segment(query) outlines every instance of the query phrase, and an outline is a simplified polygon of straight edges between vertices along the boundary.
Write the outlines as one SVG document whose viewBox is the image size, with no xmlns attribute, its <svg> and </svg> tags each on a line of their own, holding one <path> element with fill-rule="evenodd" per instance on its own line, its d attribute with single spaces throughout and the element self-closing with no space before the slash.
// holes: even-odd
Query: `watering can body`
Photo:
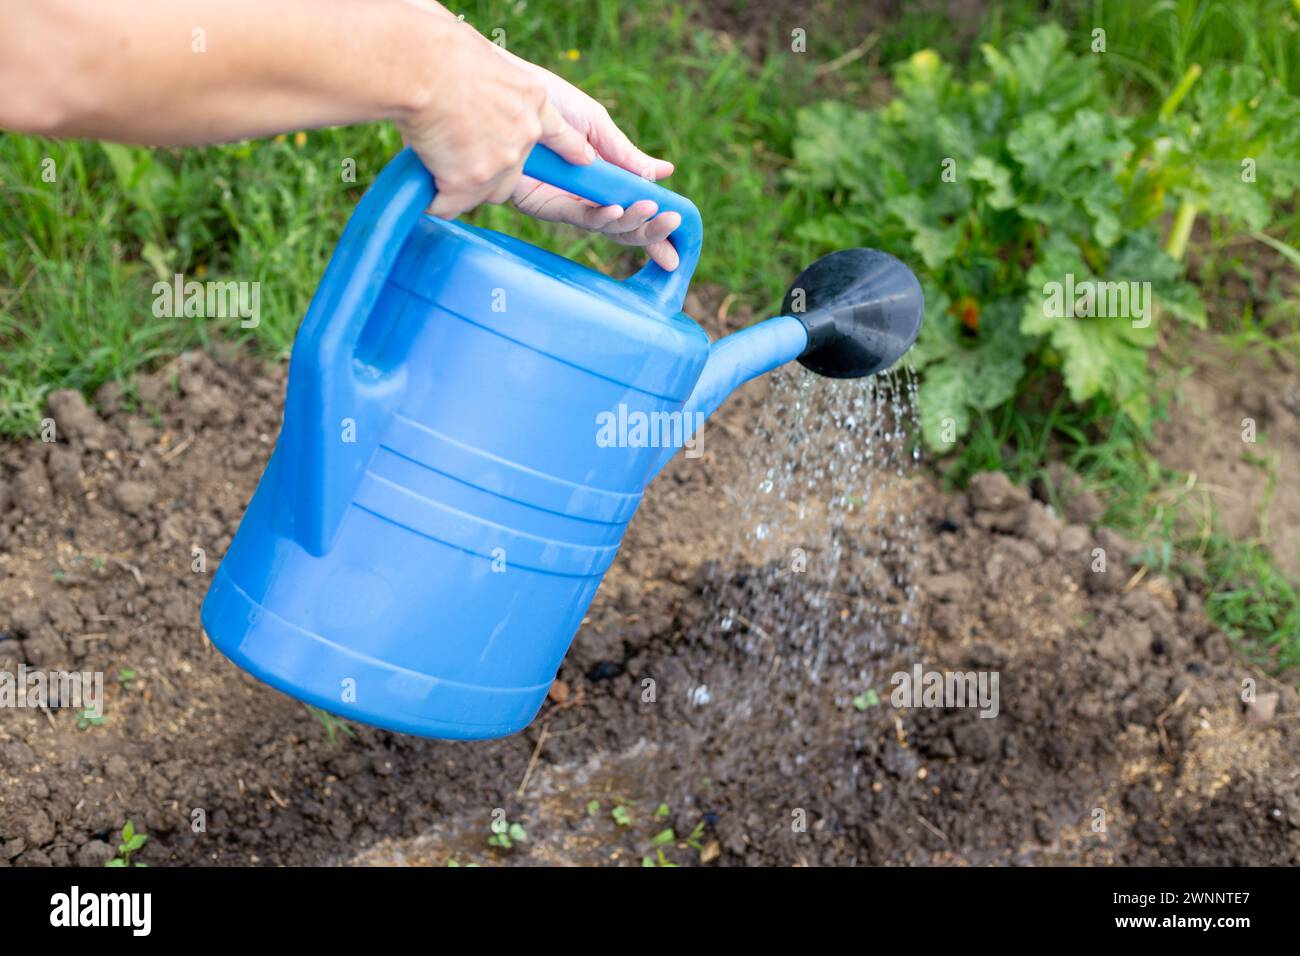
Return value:
<svg viewBox="0 0 1300 956">
<path fill-rule="evenodd" d="M 488 738 L 518 731 L 536 715 L 650 479 L 675 448 L 620 431 L 620 422 L 668 422 L 680 444 L 735 383 L 799 355 L 808 336 L 789 316 L 760 346 L 742 335 L 702 384 L 711 346 L 703 330 L 679 310 L 701 243 L 699 215 L 688 201 L 612 166 L 575 167 L 537 146 L 525 171 L 597 202 L 626 204 L 649 197 L 684 219 L 672 238 L 682 262 L 672 274 L 652 265 L 621 282 L 513 238 L 424 214 L 435 184 L 409 149 L 391 163 L 364 197 L 342 238 L 294 344 L 283 427 L 275 451 L 203 604 L 202 623 L 215 646 L 261 680 L 327 711 L 397 731 L 442 738 Z"/>
<path fill-rule="evenodd" d="M 855 378 L 891 365 L 914 342 L 924 309 L 918 282 L 900 261 L 869 249 L 834 252 L 806 269 L 789 290 L 785 313 L 714 342 L 681 309 L 703 240 L 700 216 L 690 201 L 601 160 L 574 167 L 539 144 L 525 162 L 525 173 L 604 206 L 649 199 L 682 218 L 670 237 L 681 263 L 670 273 L 652 263 L 622 282 L 505 235 L 424 215 L 435 194 L 434 180 L 409 148 L 385 167 L 352 215 L 294 341 L 282 429 L 275 450 L 202 606 L 202 622 L 214 646 L 256 677 L 325 711 L 401 732 L 440 738 L 489 738 L 517 732 L 534 718 L 650 480 L 737 385 L 796 358 L 821 375 Z"/>
</svg>

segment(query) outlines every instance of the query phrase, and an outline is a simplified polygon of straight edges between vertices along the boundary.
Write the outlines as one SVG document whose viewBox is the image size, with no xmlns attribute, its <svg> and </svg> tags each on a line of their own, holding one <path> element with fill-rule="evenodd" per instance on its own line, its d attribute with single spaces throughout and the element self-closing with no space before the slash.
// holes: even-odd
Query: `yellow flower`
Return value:
<svg viewBox="0 0 1300 956">
<path fill-rule="evenodd" d="M 581 55 L 579 50 L 575 48 L 571 48 L 563 54 L 565 58 L 571 61 L 575 61 L 579 60 Z"/>
<path fill-rule="evenodd" d="M 930 72 L 937 68 L 940 61 L 937 53 L 933 50 L 928 48 L 915 52 L 910 59 L 917 70 L 925 72 Z"/>
<path fill-rule="evenodd" d="M 307 133 L 300 131 L 295 134 L 293 142 L 296 147 L 301 147 L 305 145 L 307 141 Z"/>
<path fill-rule="evenodd" d="M 274 138 L 274 142 L 281 143 L 285 142 L 286 138 L 284 134 L 277 134 Z"/>
<path fill-rule="evenodd" d="M 207 268 L 206 264 L 201 263 L 196 266 L 195 271 L 196 275 L 201 277 L 207 273 Z"/>
</svg>

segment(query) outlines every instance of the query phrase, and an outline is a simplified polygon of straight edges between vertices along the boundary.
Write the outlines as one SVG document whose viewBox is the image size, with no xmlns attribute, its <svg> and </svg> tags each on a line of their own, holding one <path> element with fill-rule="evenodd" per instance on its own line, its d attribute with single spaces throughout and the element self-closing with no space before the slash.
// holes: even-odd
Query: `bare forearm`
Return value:
<svg viewBox="0 0 1300 956">
<path fill-rule="evenodd" d="M 404 0 L 134 0 L 128 3 L 63 0 L 0 0 L 0 126 L 48 135 L 94 137 L 153 144 L 185 145 L 224 141 L 292 129 L 407 116 L 424 106 L 439 86 L 440 50 L 470 29 L 436 7 L 421 8 Z"/>
<path fill-rule="evenodd" d="M 74 136 L 153 145 L 200 145 L 306 128 L 391 119 L 438 183 L 432 214 L 452 218 L 483 202 L 503 202 L 512 196 L 528 214 L 600 230 L 621 242 L 647 246 L 663 268 L 675 268 L 678 256 L 666 238 L 679 221 L 674 214 L 655 217 L 654 202 L 600 208 L 521 175 L 525 159 L 539 142 L 574 164 L 586 164 L 598 156 L 653 179 L 670 174 L 672 165 L 638 151 L 599 104 L 562 79 L 495 46 L 432 0 L 0 0 L 0 128 L 56 137 Z"/>
</svg>

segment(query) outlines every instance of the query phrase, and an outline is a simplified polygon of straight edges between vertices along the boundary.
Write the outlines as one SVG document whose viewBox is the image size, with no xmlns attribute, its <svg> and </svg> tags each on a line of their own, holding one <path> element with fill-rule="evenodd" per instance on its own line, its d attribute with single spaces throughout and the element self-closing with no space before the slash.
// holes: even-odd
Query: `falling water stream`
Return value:
<svg viewBox="0 0 1300 956">
<path fill-rule="evenodd" d="M 920 449 L 914 448 L 916 377 L 908 367 L 859 380 L 831 380 L 793 366 L 777 376 L 747 452 L 746 467 L 731 495 L 740 512 L 729 567 L 733 587 L 726 588 L 717 626 L 724 632 L 736 632 L 740 646 L 771 661 L 771 671 L 796 670 L 807 682 L 850 697 L 872 686 L 874 665 L 911 640 L 915 627 L 913 568 L 917 536 L 909 478 Z"/>
</svg>

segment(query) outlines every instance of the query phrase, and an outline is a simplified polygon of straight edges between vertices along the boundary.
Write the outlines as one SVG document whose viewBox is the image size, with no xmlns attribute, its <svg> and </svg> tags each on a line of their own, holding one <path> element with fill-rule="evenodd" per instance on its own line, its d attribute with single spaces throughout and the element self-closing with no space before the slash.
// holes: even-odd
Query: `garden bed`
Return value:
<svg viewBox="0 0 1300 956">
<path fill-rule="evenodd" d="M 770 381 L 751 384 L 710 422 L 703 459 L 675 461 L 654 486 L 563 667 L 552 700 L 525 733 L 490 743 L 439 743 L 356 726 L 330 734 L 301 704 L 245 676 L 202 638 L 198 607 L 274 443 L 282 401 L 283 366 L 264 367 L 235 352 L 189 353 L 138 383 L 145 411 L 127 411 L 115 389 L 102 390 L 92 411 L 67 392 L 52 397 L 60 442 L 7 442 L 0 450 L 0 668 L 103 670 L 108 688 L 104 723 L 80 727 L 73 711 L 7 710 L 0 717 L 0 864 L 103 864 L 127 819 L 150 836 L 139 857 L 149 864 L 479 863 L 882 864 L 1092 863 L 1300 864 L 1300 707 L 1293 689 L 1250 667 L 1207 619 L 1198 587 L 1126 564 L 1138 547 L 1109 532 L 1066 521 L 999 475 L 978 476 L 968 493 L 946 494 L 923 469 L 909 475 L 905 497 L 916 542 L 907 563 L 881 563 L 875 543 L 896 514 L 862 508 L 842 568 L 845 629 L 827 642 L 824 670 L 868 661 L 874 682 L 854 702 L 804 673 L 780 626 L 746 618 L 722 627 L 727 609 L 753 605 L 753 588 L 788 588 L 778 603 L 796 617 L 808 589 L 746 562 L 735 531 L 745 515 L 748 445 Z M 1000 715 L 984 720 L 967 708 L 893 708 L 889 675 L 919 664 L 926 670 L 998 671 Z M 487 846 L 496 810 L 527 832 L 510 850 Z M 900 628 L 884 642 L 854 627 L 866 620 Z M 1087 502 L 1064 505 L 1067 516 L 1090 518 Z M 1107 572 L 1092 571 L 1096 547 L 1107 550 Z M 717 315 L 716 296 L 709 296 L 692 314 Z M 1256 682 L 1256 700 L 1242 703 L 1245 680 Z M 645 679 L 655 680 L 655 702 L 644 701 Z"/>
</svg>

